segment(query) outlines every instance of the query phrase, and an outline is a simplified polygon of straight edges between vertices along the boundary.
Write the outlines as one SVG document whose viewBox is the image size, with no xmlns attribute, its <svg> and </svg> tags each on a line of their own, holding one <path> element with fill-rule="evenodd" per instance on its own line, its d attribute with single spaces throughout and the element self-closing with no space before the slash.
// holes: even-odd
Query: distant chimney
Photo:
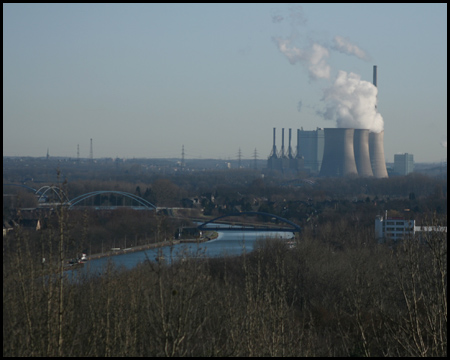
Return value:
<svg viewBox="0 0 450 360">
<path fill-rule="evenodd" d="M 279 157 L 282 158 L 285 156 L 284 139 L 284 128 L 282 128 L 282 143 L 280 155 Z"/>
<path fill-rule="evenodd" d="M 271 157 L 277 157 L 276 140 L 276 128 L 273 128 L 273 146 L 272 150 Z"/>
<path fill-rule="evenodd" d="M 377 67 L 375 64 L 373 67 L 373 85 L 377 87 Z"/>
</svg>

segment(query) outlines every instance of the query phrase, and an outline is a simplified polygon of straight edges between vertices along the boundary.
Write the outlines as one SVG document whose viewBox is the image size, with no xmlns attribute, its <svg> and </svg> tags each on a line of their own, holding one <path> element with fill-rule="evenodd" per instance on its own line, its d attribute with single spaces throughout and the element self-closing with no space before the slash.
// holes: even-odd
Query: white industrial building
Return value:
<svg viewBox="0 0 450 360">
<path fill-rule="evenodd" d="M 388 217 L 386 212 L 385 216 L 377 216 L 375 220 L 375 235 L 378 240 L 386 239 L 390 239 L 396 241 L 401 239 L 407 236 L 413 236 L 418 233 L 423 232 L 430 232 L 434 231 L 447 232 L 447 226 L 415 226 L 415 220 L 408 220 L 402 217 Z"/>
</svg>

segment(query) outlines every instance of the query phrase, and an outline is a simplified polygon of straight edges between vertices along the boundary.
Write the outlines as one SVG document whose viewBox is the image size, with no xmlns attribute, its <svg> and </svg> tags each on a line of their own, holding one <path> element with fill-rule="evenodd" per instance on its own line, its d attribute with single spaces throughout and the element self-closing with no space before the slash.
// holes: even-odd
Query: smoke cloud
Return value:
<svg viewBox="0 0 450 360">
<path fill-rule="evenodd" d="M 377 98 L 377 87 L 370 82 L 361 80 L 360 76 L 354 73 L 340 70 L 333 84 L 324 90 L 322 100 L 326 104 L 325 109 L 316 112 L 326 119 L 336 121 L 337 127 L 346 128 L 368 129 L 377 133 L 381 132 L 384 128 L 384 122 L 382 117 L 376 110 Z M 358 46 L 352 43 L 349 39 L 339 35 L 334 37 L 331 43 L 325 46 L 313 41 L 309 41 L 309 45 L 299 45 L 300 41 L 306 37 L 297 33 L 297 26 L 306 24 L 306 18 L 301 7 L 297 6 L 289 8 L 289 15 L 285 17 L 278 15 L 272 17 L 272 22 L 279 22 L 290 18 L 291 30 L 290 37 L 276 37 L 272 38 L 278 49 L 288 60 L 291 65 L 299 63 L 307 69 L 311 80 L 324 79 L 330 79 L 331 68 L 328 62 L 331 52 L 337 52 L 356 57 L 363 60 L 370 60 L 369 55 Z M 297 105 L 297 110 L 301 112 L 302 104 L 300 101 Z"/>
<path fill-rule="evenodd" d="M 321 45 L 314 43 L 310 48 L 304 49 L 300 49 L 297 47 L 291 45 L 291 40 L 274 37 L 273 39 L 281 53 L 286 56 L 290 63 L 293 65 L 299 62 L 303 63 L 308 68 L 310 79 L 329 78 L 331 69 L 326 60 L 329 56 L 329 51 Z"/>
<path fill-rule="evenodd" d="M 332 48 L 335 50 L 348 55 L 353 55 L 363 60 L 369 60 L 369 57 L 366 52 L 361 49 L 356 45 L 352 44 L 348 39 L 341 36 L 336 36 L 333 40 L 333 44 Z"/>
<path fill-rule="evenodd" d="M 377 95 L 377 88 L 370 82 L 361 80 L 360 76 L 351 72 L 339 71 L 335 83 L 325 90 L 322 100 L 326 102 L 326 109 L 323 115 L 325 119 L 335 119 L 339 128 L 347 128 L 368 129 L 377 133 L 381 132 L 384 128 L 384 122 L 382 116 L 376 111 Z"/>
<path fill-rule="evenodd" d="M 447 148 L 447 140 L 445 139 L 446 140 L 442 140 L 440 143 L 442 147 Z"/>
<path fill-rule="evenodd" d="M 275 23 L 279 23 L 283 21 L 284 20 L 283 16 L 279 15 L 273 15 L 272 18 L 272 22 Z"/>
</svg>

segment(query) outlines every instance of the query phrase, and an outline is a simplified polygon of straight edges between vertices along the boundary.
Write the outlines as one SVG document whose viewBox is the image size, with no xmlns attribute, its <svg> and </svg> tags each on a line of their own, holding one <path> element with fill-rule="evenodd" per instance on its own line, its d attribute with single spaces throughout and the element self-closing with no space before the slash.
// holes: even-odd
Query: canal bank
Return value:
<svg viewBox="0 0 450 360">
<path fill-rule="evenodd" d="M 185 243 L 201 243 L 216 239 L 217 239 L 218 235 L 217 231 L 206 231 L 201 238 L 184 239 L 176 240 L 171 240 L 149 244 L 141 245 L 122 249 L 118 248 L 114 248 L 106 252 L 90 255 L 86 257 L 88 261 L 102 258 L 142 251 L 159 248 L 165 247 L 169 247 L 180 244 Z"/>
</svg>

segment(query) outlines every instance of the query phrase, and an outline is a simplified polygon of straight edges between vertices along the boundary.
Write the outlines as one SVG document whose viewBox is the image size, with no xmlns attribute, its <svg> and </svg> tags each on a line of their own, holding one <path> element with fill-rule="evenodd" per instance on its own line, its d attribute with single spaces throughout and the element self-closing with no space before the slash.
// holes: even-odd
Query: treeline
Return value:
<svg viewBox="0 0 450 360">
<path fill-rule="evenodd" d="M 424 214 L 436 212 L 446 224 L 447 202 L 447 183 L 445 179 L 434 178 L 419 174 L 409 174 L 408 176 L 385 179 L 362 179 L 358 178 L 338 179 L 315 179 L 315 183 L 308 183 L 299 178 L 288 181 L 279 178 L 267 176 L 263 179 L 252 171 L 212 171 L 199 174 L 191 173 L 180 175 L 154 175 L 149 183 L 137 179 L 128 181 L 100 180 L 70 180 L 64 190 L 70 199 L 91 192 L 102 190 L 109 190 L 127 192 L 142 197 L 156 206 L 183 207 L 189 206 L 188 198 L 197 198 L 206 215 L 217 216 L 236 211 L 259 211 L 272 213 L 300 223 L 319 215 L 327 222 L 332 213 L 342 216 L 357 216 L 367 225 L 373 222 L 374 216 L 381 214 L 386 210 L 393 210 L 401 212 L 408 208 L 408 216 L 420 221 Z M 19 199 L 12 197 L 4 198 L 3 209 L 3 218 L 8 220 L 10 208 L 37 206 L 37 199 L 30 191 L 16 187 L 8 187 L 8 192 L 18 193 Z M 85 200 L 77 205 L 131 205 L 130 200 L 117 194 L 106 193 Z"/>
<path fill-rule="evenodd" d="M 15 244 L 17 237 L 28 239 L 27 249 L 32 261 L 39 263 L 43 257 L 49 260 L 57 255 L 59 243 L 58 234 L 60 230 L 60 211 L 64 210 L 64 234 L 67 238 L 64 245 L 64 254 L 67 259 L 75 258 L 82 253 L 89 255 L 107 252 L 112 248 L 125 248 L 173 240 L 179 228 L 193 226 L 192 222 L 188 219 L 180 219 L 156 213 L 155 211 L 138 211 L 124 208 L 113 210 L 93 210 L 89 209 L 77 210 L 57 209 L 52 211 L 44 211 L 40 212 L 41 228 L 38 232 L 33 228 L 16 227 L 4 236 L 4 250 L 7 254 L 16 252 Z M 21 214 L 20 213 L 17 220 L 20 225 Z"/>
<path fill-rule="evenodd" d="M 3 356 L 447 356 L 447 237 L 445 233 L 432 232 L 419 239 L 407 239 L 397 244 L 376 244 L 373 239 L 373 231 L 355 227 L 343 220 L 314 234 L 305 228 L 294 249 L 287 248 L 284 243 L 273 240 L 265 241 L 252 253 L 234 257 L 193 259 L 167 264 L 148 261 L 132 270 L 118 269 L 109 264 L 103 275 L 70 280 L 58 273 L 59 263 L 54 264 L 56 276 L 43 276 L 44 266 L 30 261 L 29 239 L 17 233 L 16 239 L 9 239 L 16 251 L 4 253 L 3 270 Z M 53 238 L 65 242 L 65 229 L 62 225 Z"/>
</svg>

